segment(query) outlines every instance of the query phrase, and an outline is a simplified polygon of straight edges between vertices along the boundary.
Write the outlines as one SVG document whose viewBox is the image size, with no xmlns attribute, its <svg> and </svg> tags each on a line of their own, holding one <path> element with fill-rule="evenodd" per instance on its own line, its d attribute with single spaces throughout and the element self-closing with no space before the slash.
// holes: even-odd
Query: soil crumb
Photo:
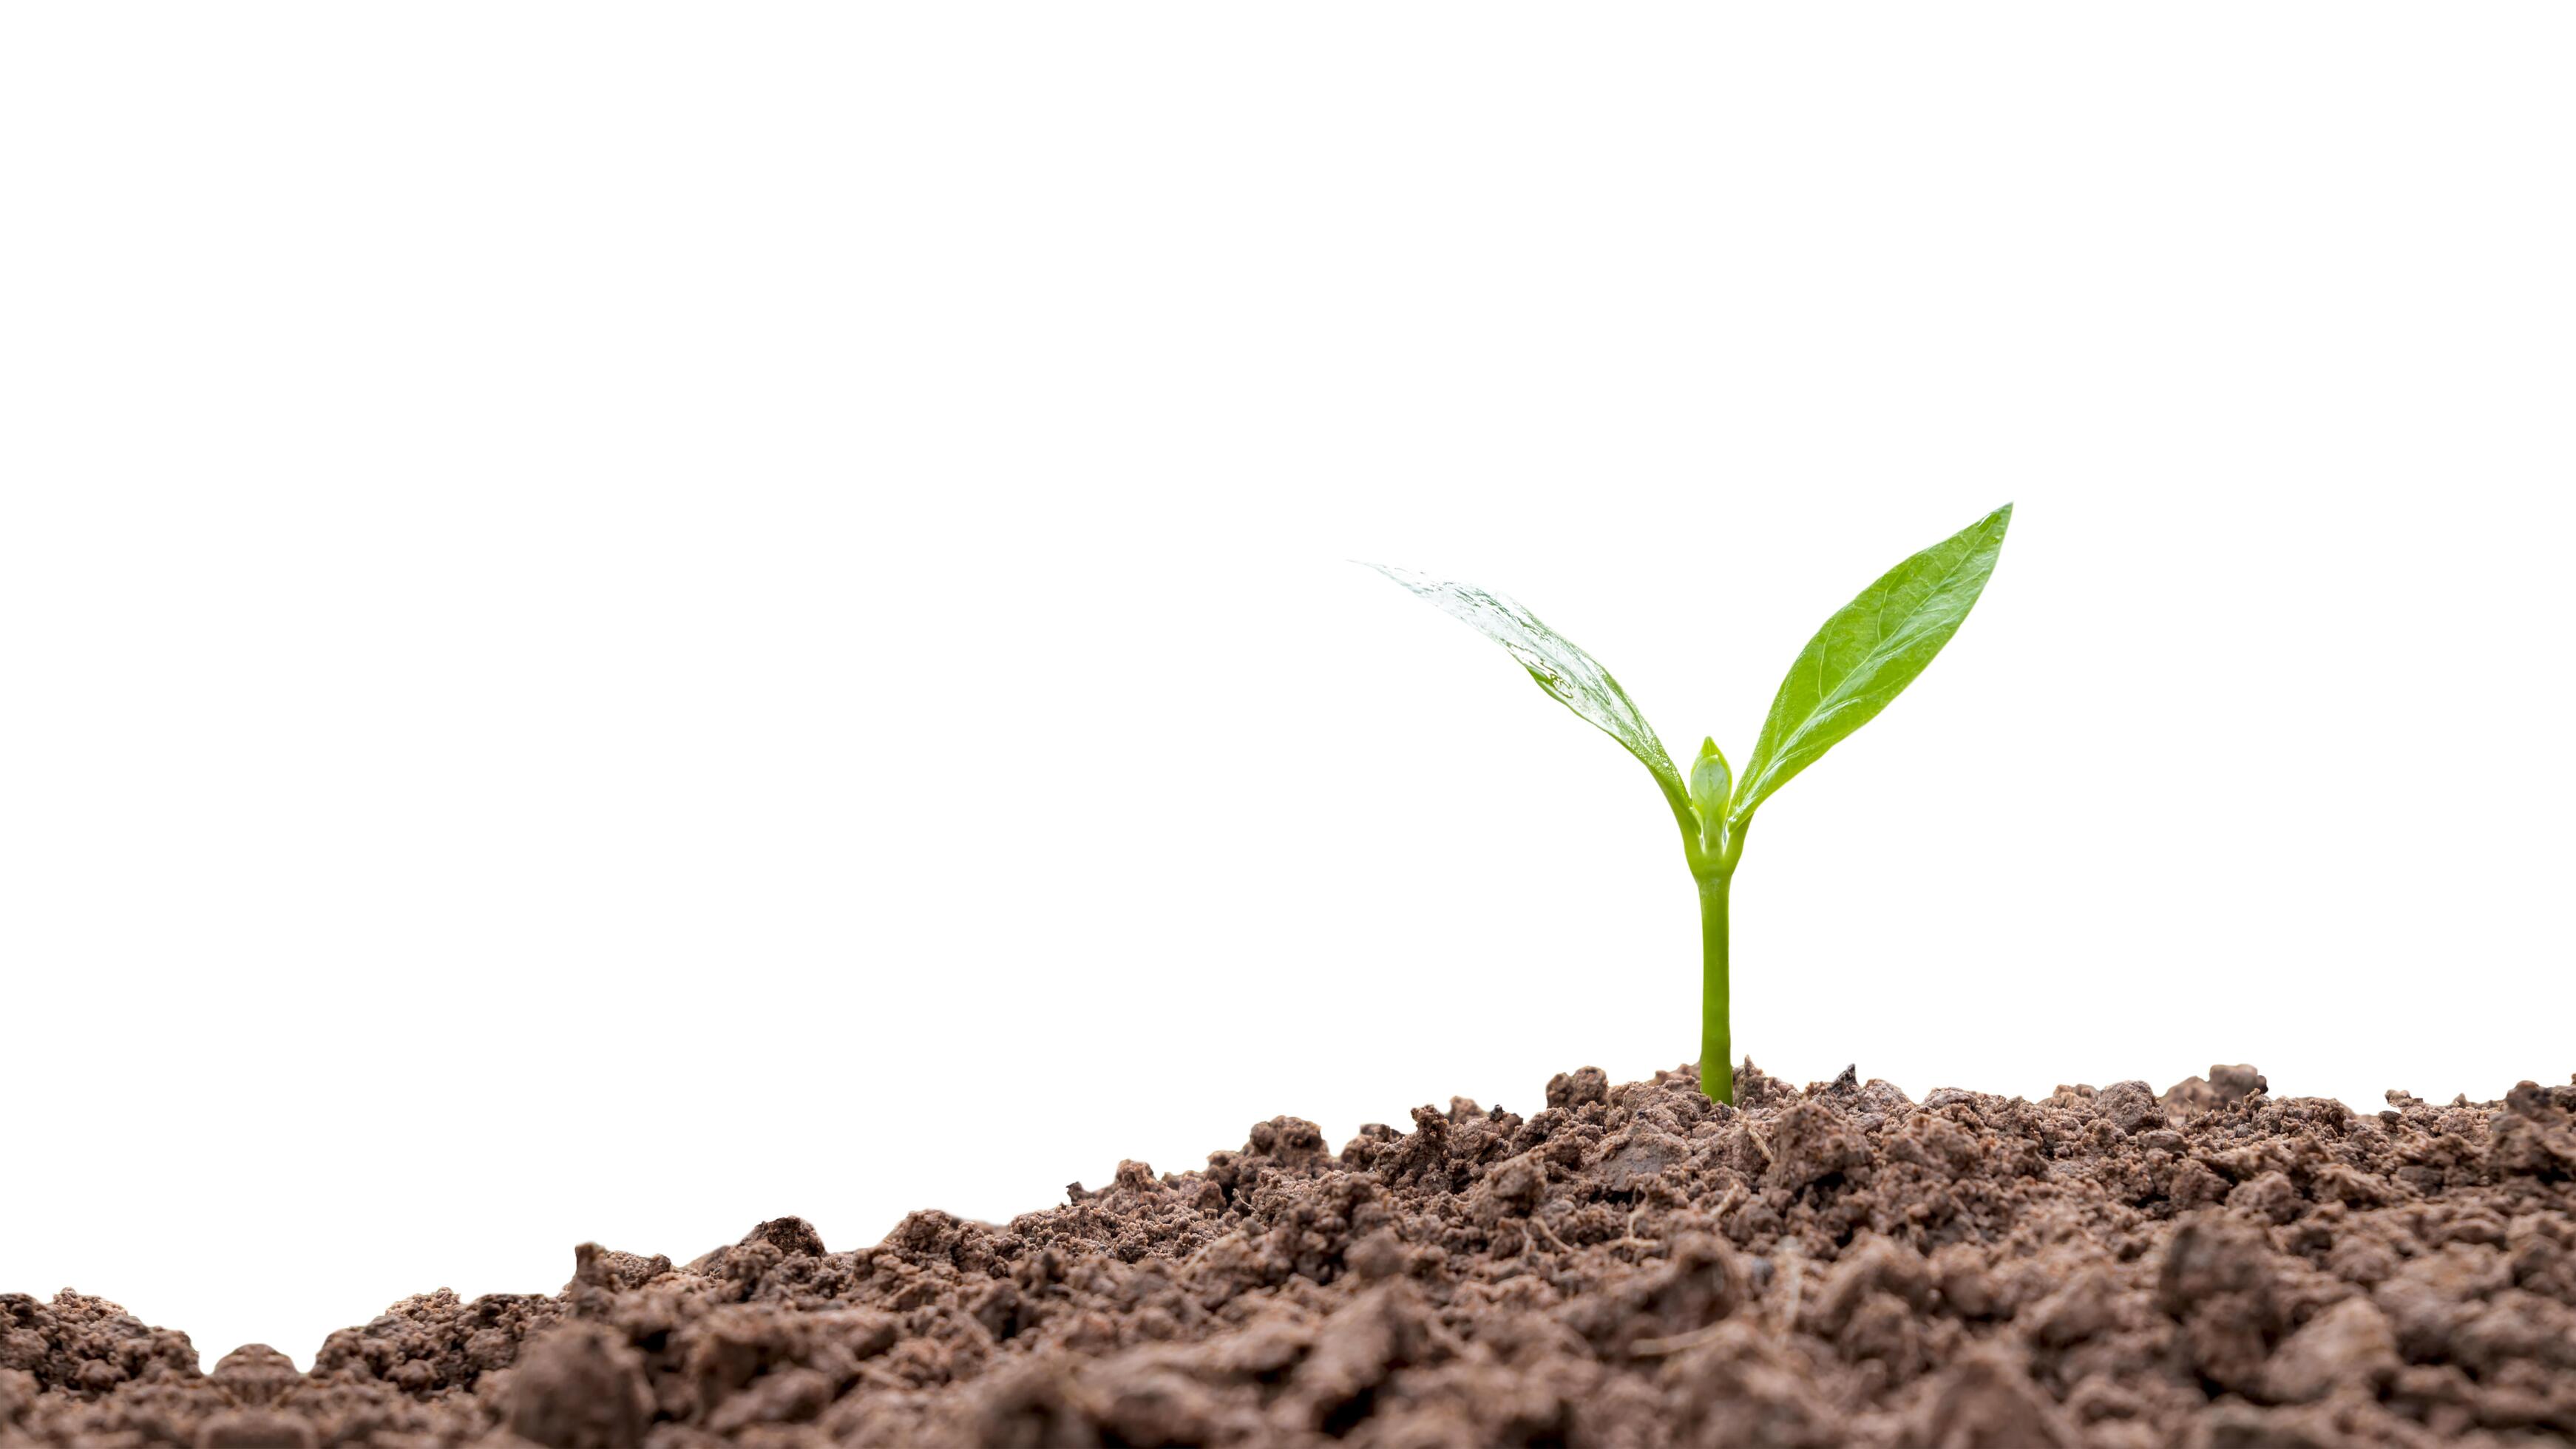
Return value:
<svg viewBox="0 0 2576 1449">
<path fill-rule="evenodd" d="M 1855 1073 L 1797 1090 L 1745 1064 L 1737 1109 L 1706 1103 L 1689 1067 L 1615 1087 L 1595 1068 L 1555 1077 L 1528 1116 L 1462 1099 L 1412 1111 L 1409 1131 L 1371 1124 L 1335 1153 L 1313 1123 L 1281 1116 L 1181 1174 L 1123 1161 L 1107 1184 L 1000 1227 L 917 1211 L 874 1247 L 832 1252 L 806 1220 L 782 1217 L 685 1264 L 585 1244 L 554 1295 L 417 1295 L 327 1339 L 308 1374 L 263 1344 L 235 1349 L 205 1373 L 189 1340 L 93 1297 L 0 1295 L 0 1449 L 316 1449 L 360 1443 L 394 1449 L 712 1449 L 716 1446 L 1467 1446 L 2253 1449 L 2576 1443 L 2576 1086 L 2519 1085 L 2502 1103 L 2432 1105 L 2396 1091 L 2375 1115 L 2321 1099 L 2273 1100 L 2253 1067 L 2222 1065 L 2159 1096 L 2141 1082 L 2063 1087 L 2038 1102 L 1942 1088 L 1921 1101 Z"/>
</svg>

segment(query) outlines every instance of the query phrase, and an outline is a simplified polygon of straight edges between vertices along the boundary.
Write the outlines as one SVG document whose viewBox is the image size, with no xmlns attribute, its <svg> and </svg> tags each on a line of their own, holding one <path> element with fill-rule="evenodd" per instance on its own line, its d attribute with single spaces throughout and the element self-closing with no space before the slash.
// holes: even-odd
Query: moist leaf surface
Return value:
<svg viewBox="0 0 2576 1449">
<path fill-rule="evenodd" d="M 1901 561 L 1826 621 L 1800 653 L 1783 681 L 1738 780 L 1730 821 L 1743 822 L 1774 792 L 1837 743 L 1874 717 L 1928 665 L 1964 621 L 1993 571 L 2013 510 L 2008 504 L 1956 534 Z"/>
<path fill-rule="evenodd" d="M 1500 644 L 1547 694 L 1621 744 L 1651 772 L 1674 810 L 1688 819 L 1688 797 L 1683 780 L 1652 728 L 1612 675 L 1587 652 L 1549 628 L 1528 609 L 1506 595 L 1386 565 L 1372 564 L 1379 572 Z"/>
</svg>

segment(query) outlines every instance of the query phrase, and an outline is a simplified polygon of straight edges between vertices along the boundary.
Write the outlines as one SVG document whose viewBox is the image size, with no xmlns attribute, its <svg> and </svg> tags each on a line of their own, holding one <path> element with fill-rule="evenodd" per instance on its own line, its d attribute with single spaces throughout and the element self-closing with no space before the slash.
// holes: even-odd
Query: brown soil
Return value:
<svg viewBox="0 0 2576 1449">
<path fill-rule="evenodd" d="M 2375 1116 L 2317 1099 L 2271 1100 L 2252 1068 L 2216 1068 L 2158 1098 L 2142 1083 L 2065 1088 L 2038 1102 L 1942 1089 L 1918 1105 L 1882 1081 L 1788 1088 L 1746 1065 L 1742 1111 L 1711 1107 L 1686 1069 L 1616 1088 L 1591 1068 L 1551 1081 L 1544 1111 L 1417 1108 L 1410 1134 L 1371 1125 L 1335 1156 L 1312 1123 L 1278 1117 L 1199 1170 L 1166 1176 L 1123 1162 L 1112 1184 L 999 1228 L 920 1211 L 873 1248 L 831 1253 L 802 1219 L 780 1218 L 685 1266 L 583 1245 L 573 1281 L 554 1296 L 424 1294 L 326 1340 L 309 1375 L 261 1345 L 235 1350 L 204 1376 L 189 1341 L 95 1298 L 0 1296 L 0 1445 L 316 1449 L 323 1445 L 704 1449 L 717 1445 L 1146 1445 L 2011 1446 L 2563 1445 L 2576 1439 L 2576 1091 L 2523 1084 L 2502 1103 L 2432 1106 L 2399 1093 Z"/>
</svg>

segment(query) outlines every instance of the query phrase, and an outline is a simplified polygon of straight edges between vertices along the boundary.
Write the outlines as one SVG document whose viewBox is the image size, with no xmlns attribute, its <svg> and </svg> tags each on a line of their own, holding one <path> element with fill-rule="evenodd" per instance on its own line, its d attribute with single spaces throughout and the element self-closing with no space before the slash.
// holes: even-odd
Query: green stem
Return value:
<svg viewBox="0 0 2576 1449">
<path fill-rule="evenodd" d="M 1702 1042 L 1700 1060 L 1700 1081 L 1704 1094 L 1714 1101 L 1731 1104 L 1734 1098 L 1729 1014 L 1728 923 L 1731 871 L 1699 876 L 1698 881 L 1703 947 Z"/>
</svg>

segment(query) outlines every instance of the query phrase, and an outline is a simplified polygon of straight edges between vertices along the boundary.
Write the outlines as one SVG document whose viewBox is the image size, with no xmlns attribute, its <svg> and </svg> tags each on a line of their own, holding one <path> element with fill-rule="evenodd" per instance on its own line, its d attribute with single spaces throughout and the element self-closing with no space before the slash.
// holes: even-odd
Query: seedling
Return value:
<svg viewBox="0 0 2576 1449">
<path fill-rule="evenodd" d="M 1685 779 L 1622 686 L 1595 660 L 1509 597 L 1378 564 L 1380 572 L 1501 644 L 1546 693 L 1618 742 L 1649 769 L 1680 827 L 1687 865 L 1697 887 L 1702 919 L 1703 966 L 1701 1086 L 1710 1099 L 1732 1103 L 1728 938 L 1729 890 L 1748 828 L 1759 808 L 1790 779 L 1876 715 L 1924 669 L 1964 621 L 1993 571 L 2013 511 L 2008 503 L 1957 534 L 1898 563 L 1827 620 L 1802 650 L 1783 679 L 1741 775 L 1734 774 L 1713 739 L 1706 739 Z"/>
</svg>

